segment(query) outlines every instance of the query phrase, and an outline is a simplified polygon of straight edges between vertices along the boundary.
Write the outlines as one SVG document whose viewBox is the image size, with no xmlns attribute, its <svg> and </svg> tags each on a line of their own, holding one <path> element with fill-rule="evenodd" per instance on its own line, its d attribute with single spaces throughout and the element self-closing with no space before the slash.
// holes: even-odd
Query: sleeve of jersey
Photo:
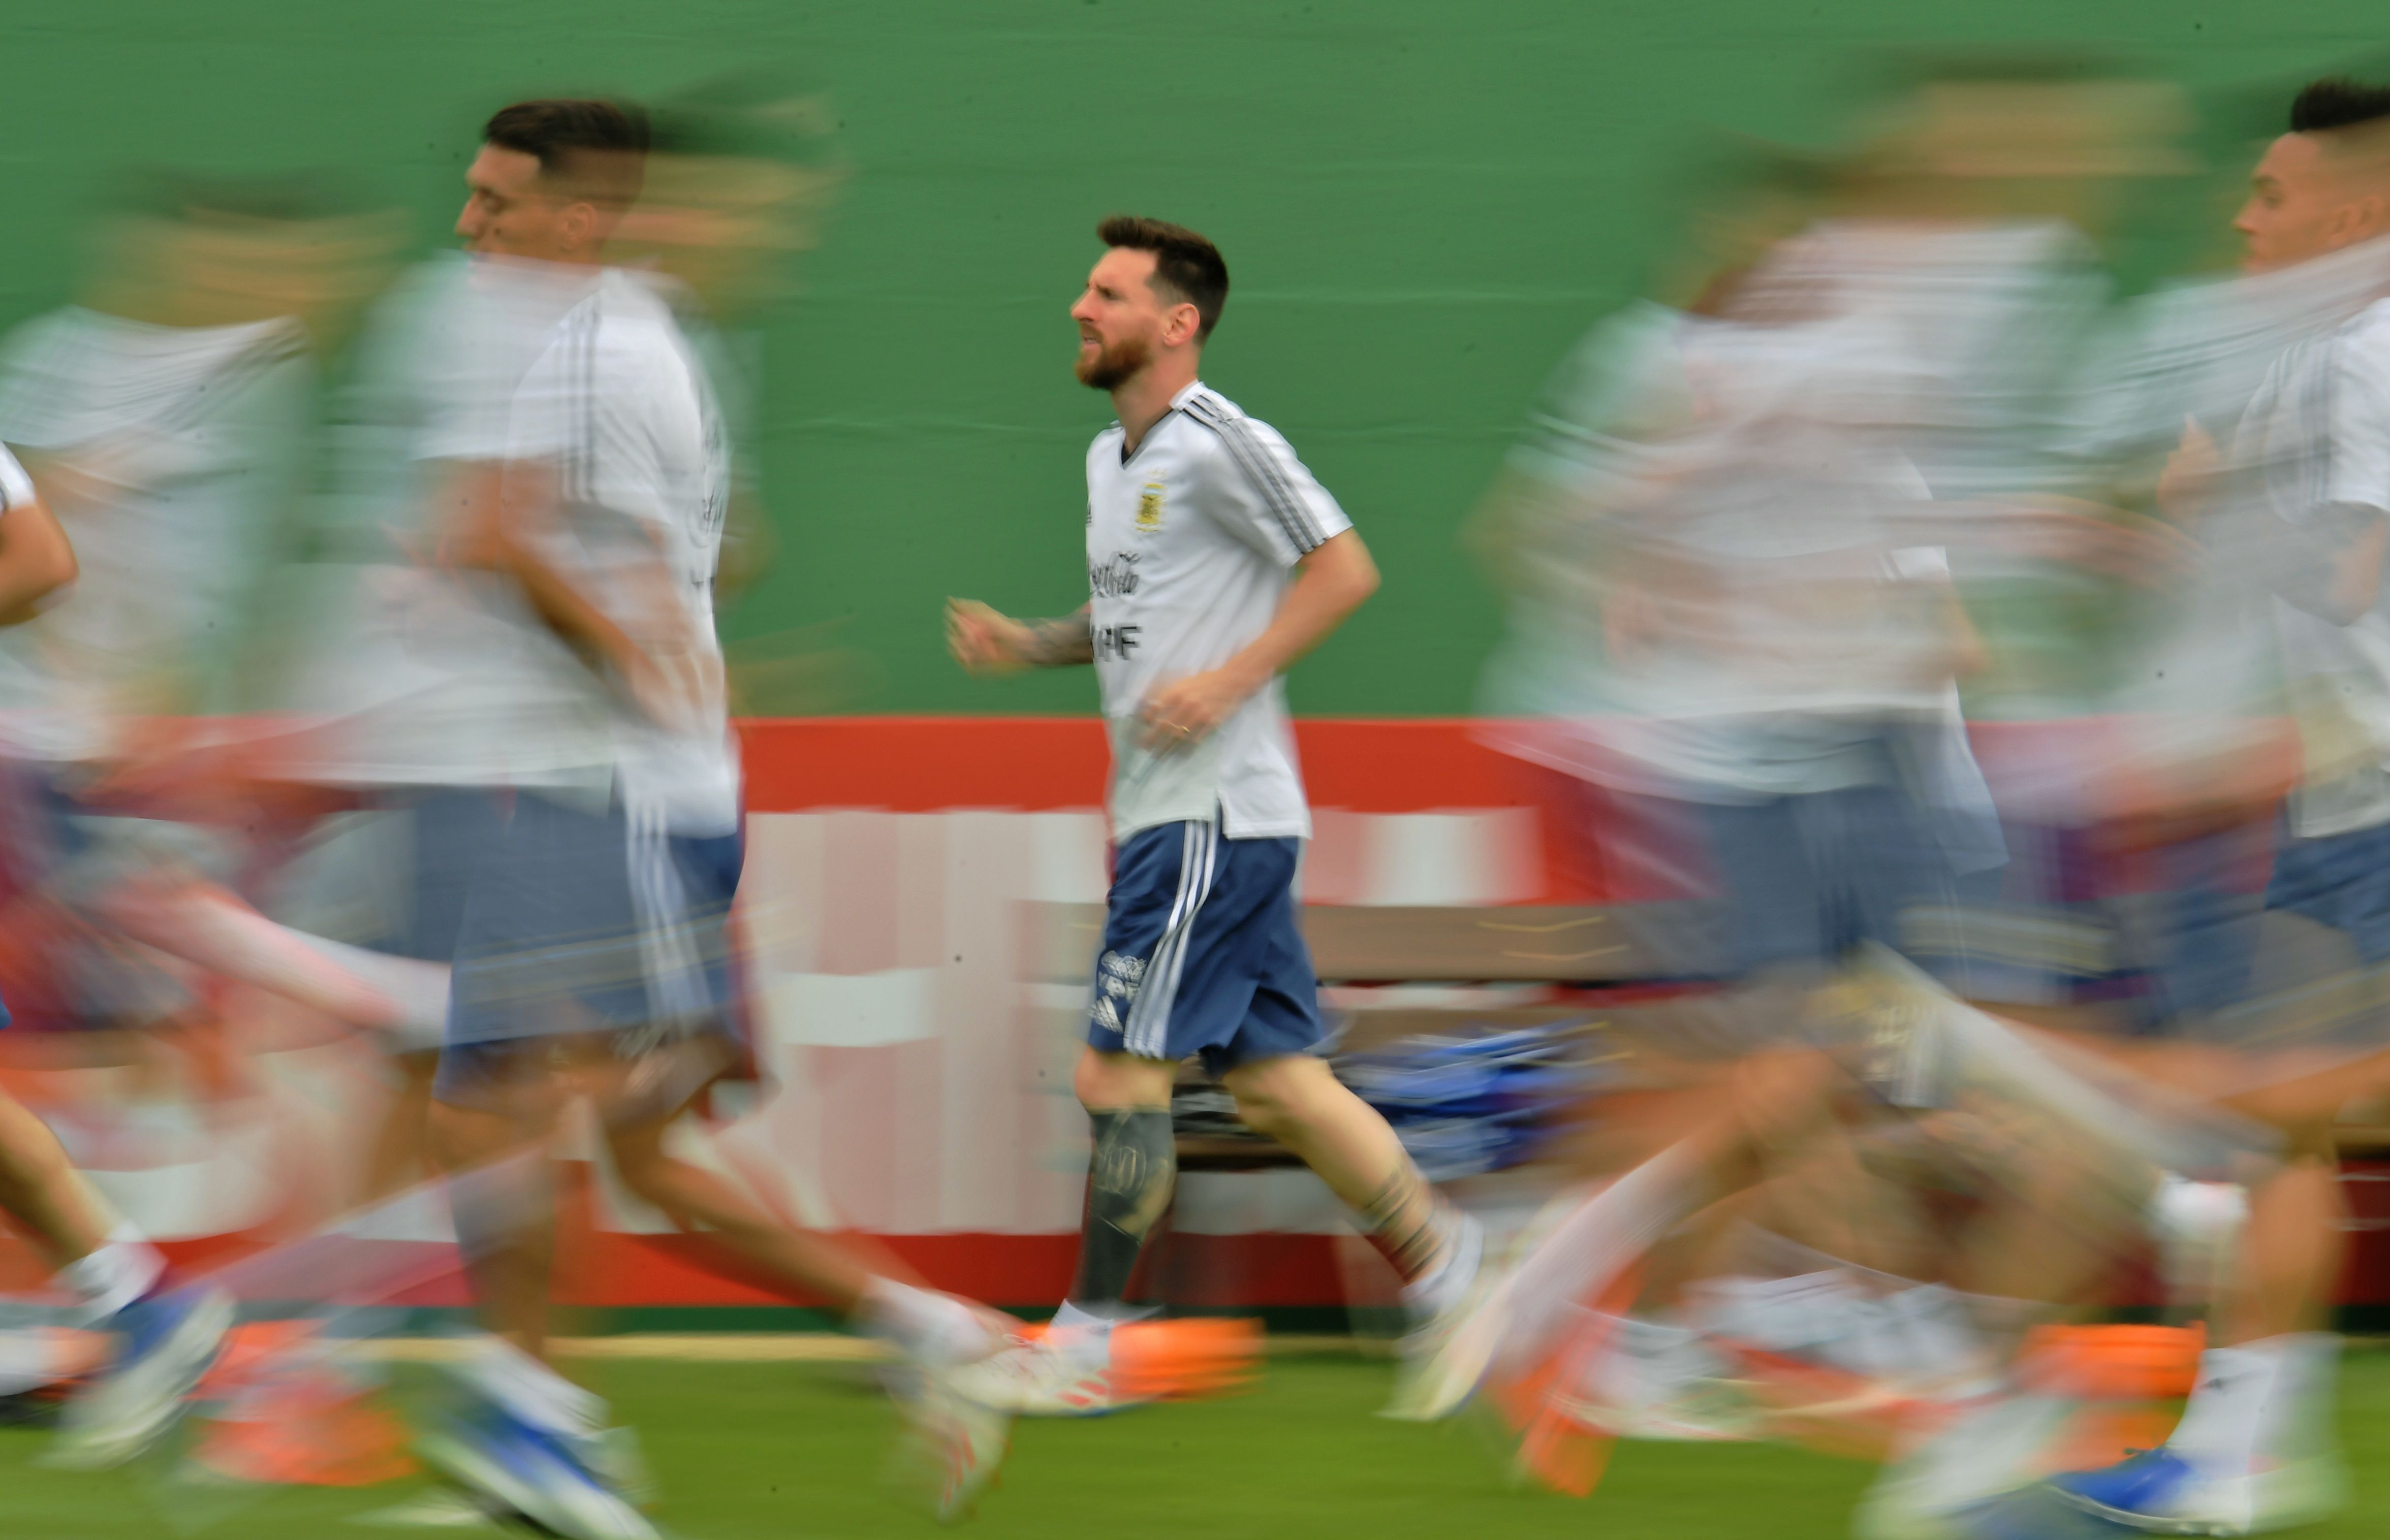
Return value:
<svg viewBox="0 0 2390 1540">
<path fill-rule="evenodd" d="M 32 480 L 15 456 L 4 447 L 0 447 L 0 513 L 34 502 L 37 494 Z"/>
<path fill-rule="evenodd" d="M 1353 526 L 1341 507 L 1298 458 L 1286 440 L 1269 426 L 1243 417 L 1231 417 L 1219 425 L 1219 438 L 1231 473 L 1227 479 L 1235 494 L 1223 500 L 1234 533 L 1289 567 L 1332 537 Z"/>
<path fill-rule="evenodd" d="M 2390 330 L 2376 330 L 2343 340 L 2331 363 L 2325 439 L 2330 456 L 2320 502 L 2329 505 L 2354 506 L 2390 513 Z"/>
</svg>

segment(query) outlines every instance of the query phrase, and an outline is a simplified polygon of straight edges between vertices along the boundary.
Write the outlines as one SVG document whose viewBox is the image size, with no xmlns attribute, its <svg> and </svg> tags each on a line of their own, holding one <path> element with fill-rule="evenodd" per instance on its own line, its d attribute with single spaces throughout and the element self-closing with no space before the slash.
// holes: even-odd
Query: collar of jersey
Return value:
<svg viewBox="0 0 2390 1540">
<path fill-rule="evenodd" d="M 1165 413 L 1150 427 L 1135 453 L 1128 450 L 1124 440 L 1120 462 L 1124 466 L 1152 442 L 1154 435 L 1171 417 L 1180 412 L 1192 395 L 1205 388 L 1201 378 L 1191 381 L 1172 398 Z M 1111 426 L 1116 429 L 1123 426 L 1116 418 Z"/>
</svg>

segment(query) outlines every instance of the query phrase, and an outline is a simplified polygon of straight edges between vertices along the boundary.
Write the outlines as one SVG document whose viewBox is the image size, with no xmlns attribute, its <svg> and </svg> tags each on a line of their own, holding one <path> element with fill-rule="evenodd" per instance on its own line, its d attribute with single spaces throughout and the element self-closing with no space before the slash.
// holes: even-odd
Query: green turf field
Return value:
<svg viewBox="0 0 2390 1540">
<path fill-rule="evenodd" d="M 1481 1537 L 1600 1536 L 1605 1540 L 1842 1536 L 1869 1469 L 1775 1447 L 1637 1444 L 1624 1448 L 1596 1497 L 1585 1503 L 1509 1489 L 1494 1457 L 1469 1427 L 1419 1428 L 1376 1419 L 1390 1380 L 1384 1365 L 1325 1355 L 1277 1359 L 1258 1392 L 1213 1403 L 1163 1407 L 1096 1422 L 1023 1424 L 1003 1482 L 964 1533 L 995 1537 L 1128 1534 L 1141 1540 L 1230 1536 Z M 834 1365 L 616 1362 L 590 1366 L 594 1380 L 641 1432 L 664 1490 L 667 1531 L 697 1540 L 931 1534 L 934 1525 L 893 1502 L 877 1481 L 894 1427 L 892 1414 L 852 1368 Z M 162 1493 L 142 1473 L 78 1477 L 33 1466 L 44 1434 L 0 1432 L 0 1534 L 18 1540 L 206 1533 L 262 1540 L 399 1532 L 351 1528 L 343 1519 L 397 1500 L 405 1487 L 214 1498 Z M 2358 1492 L 2354 1507 L 2314 1536 L 2375 1537 L 2390 1532 L 2390 1350 L 2354 1349 L 2345 1381 L 2343 1428 Z"/>
</svg>

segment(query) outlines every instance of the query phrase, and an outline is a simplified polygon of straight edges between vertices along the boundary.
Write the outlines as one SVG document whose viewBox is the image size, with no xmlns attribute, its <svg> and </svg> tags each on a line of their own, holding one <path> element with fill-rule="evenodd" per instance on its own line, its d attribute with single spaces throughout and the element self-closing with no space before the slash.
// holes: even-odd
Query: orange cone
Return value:
<svg viewBox="0 0 2390 1540">
<path fill-rule="evenodd" d="M 373 1393 L 310 1347 L 315 1328 L 308 1322 L 275 1322 L 238 1327 L 199 1393 L 225 1404 L 223 1412 L 208 1420 L 192 1458 L 210 1470 L 227 1479 L 249 1482 L 349 1487 L 389 1482 L 414 1472 L 405 1428 Z"/>
</svg>

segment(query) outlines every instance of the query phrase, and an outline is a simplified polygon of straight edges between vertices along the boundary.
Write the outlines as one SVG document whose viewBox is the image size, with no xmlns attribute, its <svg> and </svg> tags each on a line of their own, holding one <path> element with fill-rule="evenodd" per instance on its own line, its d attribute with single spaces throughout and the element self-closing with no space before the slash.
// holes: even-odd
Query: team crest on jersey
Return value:
<svg viewBox="0 0 2390 1540">
<path fill-rule="evenodd" d="M 1136 528 L 1141 533 L 1157 533 L 1163 528 L 1163 485 L 1160 481 L 1147 482 L 1142 490 L 1136 517 Z"/>
</svg>

